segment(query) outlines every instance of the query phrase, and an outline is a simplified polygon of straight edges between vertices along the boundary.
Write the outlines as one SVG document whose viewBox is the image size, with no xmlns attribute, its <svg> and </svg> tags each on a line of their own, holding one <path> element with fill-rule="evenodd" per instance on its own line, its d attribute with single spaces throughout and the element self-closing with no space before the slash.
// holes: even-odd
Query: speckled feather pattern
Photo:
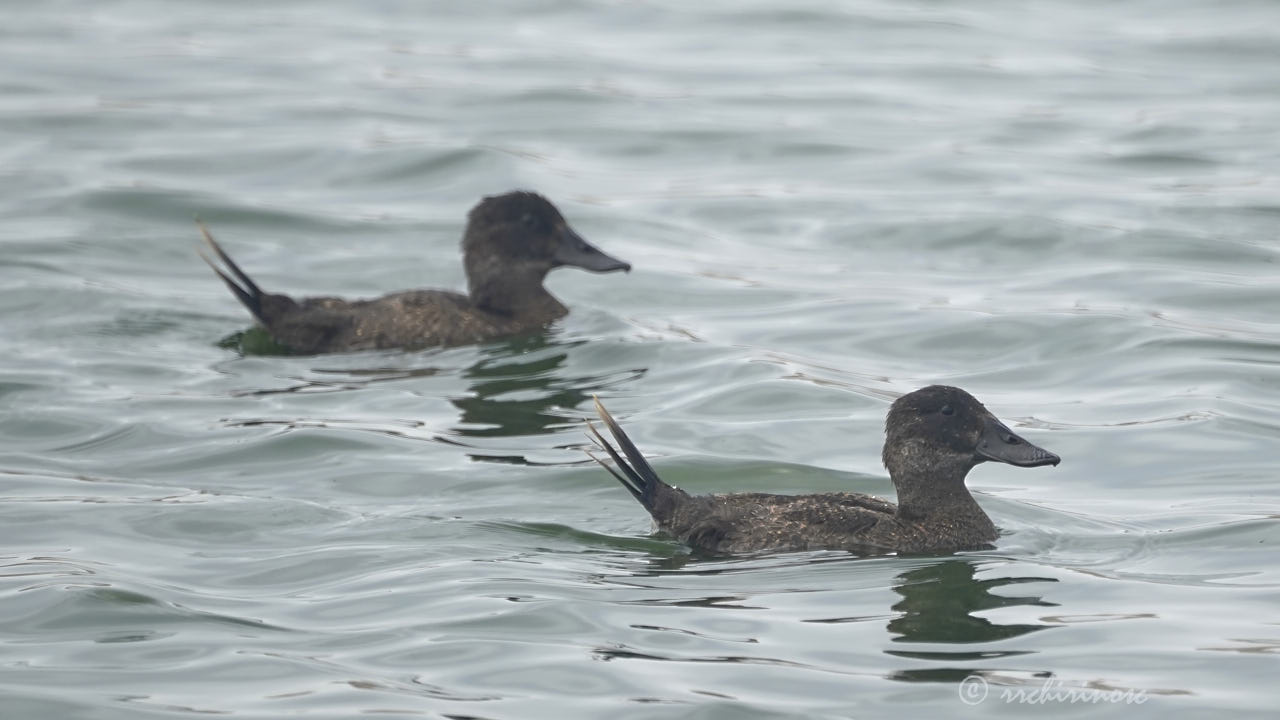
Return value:
<svg viewBox="0 0 1280 720">
<path fill-rule="evenodd" d="M 898 492 L 900 504 L 858 493 L 833 493 L 798 495 L 747 493 L 695 496 L 663 482 L 598 399 L 595 408 L 621 450 L 615 448 L 592 426 L 594 438 L 619 467 L 610 471 L 646 507 L 659 528 L 698 551 L 716 554 L 824 549 L 845 550 L 859 554 L 946 552 L 987 547 L 999 537 L 997 529 L 963 484 L 971 467 L 985 460 L 996 459 L 1026 466 L 1057 464 L 1058 458 L 1014 435 L 971 395 L 957 388 L 932 385 L 897 399 L 888 413 L 884 459 Z M 998 448 L 989 448 L 995 430 L 1008 449 L 1003 459 Z"/>
<path fill-rule="evenodd" d="M 471 344 L 538 331 L 568 313 L 568 309 L 542 286 L 549 271 L 561 266 L 577 266 L 597 273 L 631 269 L 628 264 L 606 255 L 578 236 L 551 203 L 536 193 L 514 192 L 483 199 L 469 214 L 462 244 L 469 289 L 467 294 L 441 290 L 412 290 L 367 300 L 348 300 L 336 297 L 318 297 L 296 300 L 286 295 L 264 292 L 223 250 L 204 226 L 200 228 L 206 243 L 222 266 L 205 256 L 205 260 L 275 340 L 295 352 L 307 354 L 394 348 L 418 348 Z"/>
<path fill-rule="evenodd" d="M 532 303 L 516 315 L 495 313 L 476 307 L 464 294 L 439 290 L 418 290 L 396 293 L 375 299 L 350 301 L 334 297 L 308 298 L 298 304 L 283 296 L 270 296 L 267 302 L 282 309 L 264 313 L 263 325 L 277 341 L 300 353 L 466 345 L 531 332 L 542 328 L 567 314 L 567 309 L 548 294 L 541 303 Z"/>
<path fill-rule="evenodd" d="M 890 501 L 858 493 L 830 493 L 803 495 L 744 493 L 689 497 L 687 502 L 673 503 L 673 511 L 663 518 L 654 518 L 660 529 L 694 548 L 714 554 L 782 550 L 841 549 L 865 555 L 898 552 L 975 549 L 987 546 L 998 537 L 995 527 L 984 514 L 979 518 L 966 514 L 935 517 L 928 523 L 907 520 L 897 515 L 897 506 Z"/>
</svg>

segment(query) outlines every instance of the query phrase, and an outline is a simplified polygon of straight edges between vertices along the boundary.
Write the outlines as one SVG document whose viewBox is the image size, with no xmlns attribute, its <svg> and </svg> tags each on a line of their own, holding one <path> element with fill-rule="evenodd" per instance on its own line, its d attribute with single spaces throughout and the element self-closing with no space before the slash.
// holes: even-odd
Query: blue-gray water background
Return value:
<svg viewBox="0 0 1280 720">
<path fill-rule="evenodd" d="M 1280 5 L 1270 1 L 972 2 L 245 2 L 105 1 L 6 3 L 0 49 L 0 718 L 41 718 L 660 717 L 1262 717 L 1274 713 L 1280 639 L 1280 442 Z M 945 557 L 855 559 L 833 552 L 700 561 L 655 538 L 640 507 L 581 451 L 591 393 L 604 398 L 666 478 L 694 491 L 856 491 L 892 495 L 879 455 L 883 413 L 894 396 L 932 381 L 963 385 L 1027 437 L 1064 457 L 1060 468 L 978 467 L 969 482 L 1005 533 L 996 550 Z M 545 192 L 585 237 L 636 266 L 629 276 L 557 271 L 548 284 L 574 311 L 545 336 L 484 347 L 312 357 L 244 356 L 217 343 L 251 322 L 196 254 L 198 216 L 267 289 L 366 297 L 401 288 L 463 286 L 457 243 L 466 211 L 480 197 L 518 187 Z M 1005 702 L 1000 693 L 1049 683 L 1080 690 L 1119 691 L 1146 702 Z"/>
</svg>

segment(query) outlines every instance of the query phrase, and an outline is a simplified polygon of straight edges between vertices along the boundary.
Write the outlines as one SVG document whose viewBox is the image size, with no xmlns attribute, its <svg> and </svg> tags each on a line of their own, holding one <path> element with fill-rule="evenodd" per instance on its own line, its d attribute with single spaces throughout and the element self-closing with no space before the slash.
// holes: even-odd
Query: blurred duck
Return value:
<svg viewBox="0 0 1280 720">
<path fill-rule="evenodd" d="M 517 191 L 484 199 L 470 211 L 462 243 L 468 286 L 468 294 L 441 290 L 410 290 L 367 300 L 349 300 L 333 297 L 295 298 L 264 292 L 224 251 L 202 224 L 201 229 L 205 241 L 223 267 L 200 254 L 275 341 L 300 354 L 395 348 L 418 348 L 471 344 L 536 331 L 568 313 L 568 309 L 542 286 L 547 273 L 559 266 L 572 266 L 599 273 L 630 270 L 630 265 L 606 254 L 579 237 L 551 202 L 536 193 Z"/>
</svg>

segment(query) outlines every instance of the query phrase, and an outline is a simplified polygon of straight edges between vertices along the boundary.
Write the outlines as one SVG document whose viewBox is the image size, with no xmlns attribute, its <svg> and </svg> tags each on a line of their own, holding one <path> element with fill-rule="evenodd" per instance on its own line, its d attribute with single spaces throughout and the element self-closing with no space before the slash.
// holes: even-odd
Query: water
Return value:
<svg viewBox="0 0 1280 720">
<path fill-rule="evenodd" d="M 0 32 L 0 540 L 0 715 L 6 718 L 353 717 L 1014 717 L 1264 717 L 1274 713 L 1280 583 L 1275 468 L 1280 461 L 1280 238 L 1280 7 L 1268 2 L 921 2 L 187 3 L 122 1 L 11 4 Z M 937 557 L 855 559 L 833 552 L 699 560 L 657 537 L 635 501 L 581 453 L 591 394 L 601 395 L 666 478 L 694 491 L 893 491 L 878 460 L 883 416 L 891 397 L 932 381 L 965 386 L 1023 434 L 1065 458 L 1060 468 L 978 467 L 969 483 L 1005 533 L 996 550 Z M 479 197 L 520 186 L 547 193 L 585 237 L 636 266 L 628 276 L 557 271 L 549 284 L 574 312 L 542 337 L 448 351 L 300 357 L 242 355 L 217 343 L 251 323 L 195 254 L 198 216 L 268 289 L 361 296 L 412 287 L 463 285 L 457 245 L 465 212 Z M 1118 701 L 1071 702 L 1062 689 L 1117 694 Z"/>
</svg>

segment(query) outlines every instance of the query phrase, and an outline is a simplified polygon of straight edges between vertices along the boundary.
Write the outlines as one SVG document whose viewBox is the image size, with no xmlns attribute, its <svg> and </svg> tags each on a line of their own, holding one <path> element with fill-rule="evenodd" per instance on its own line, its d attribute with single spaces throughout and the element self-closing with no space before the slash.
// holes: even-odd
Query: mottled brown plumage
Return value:
<svg viewBox="0 0 1280 720">
<path fill-rule="evenodd" d="M 1025 467 L 1059 463 L 1060 458 L 1018 437 L 966 391 L 949 386 L 930 386 L 902 396 L 891 406 L 886 422 L 886 439 L 882 458 L 897 489 L 899 504 L 857 493 L 786 495 L 755 493 L 695 496 L 664 483 L 598 400 L 595 408 L 621 449 L 620 453 L 591 425 L 596 440 L 617 464 L 620 473 L 601 462 L 646 508 L 660 528 L 696 550 L 713 554 L 821 549 L 841 549 L 861 554 L 943 552 L 986 547 L 997 538 L 996 528 L 963 484 L 966 474 L 975 465 L 988 459 Z"/>
<path fill-rule="evenodd" d="M 630 265 L 603 253 L 576 234 L 554 206 L 540 195 L 528 192 L 515 192 L 485 198 L 471 210 L 462 243 L 469 290 L 467 294 L 440 290 L 405 291 L 367 300 L 346 300 L 336 297 L 294 298 L 264 292 L 227 255 L 202 225 L 202 236 L 224 268 L 205 258 L 212 268 L 276 341 L 301 354 L 377 349 L 465 345 L 538 330 L 569 312 L 542 284 L 548 272 L 559 266 L 575 266 L 595 272 L 629 271 Z"/>
</svg>

